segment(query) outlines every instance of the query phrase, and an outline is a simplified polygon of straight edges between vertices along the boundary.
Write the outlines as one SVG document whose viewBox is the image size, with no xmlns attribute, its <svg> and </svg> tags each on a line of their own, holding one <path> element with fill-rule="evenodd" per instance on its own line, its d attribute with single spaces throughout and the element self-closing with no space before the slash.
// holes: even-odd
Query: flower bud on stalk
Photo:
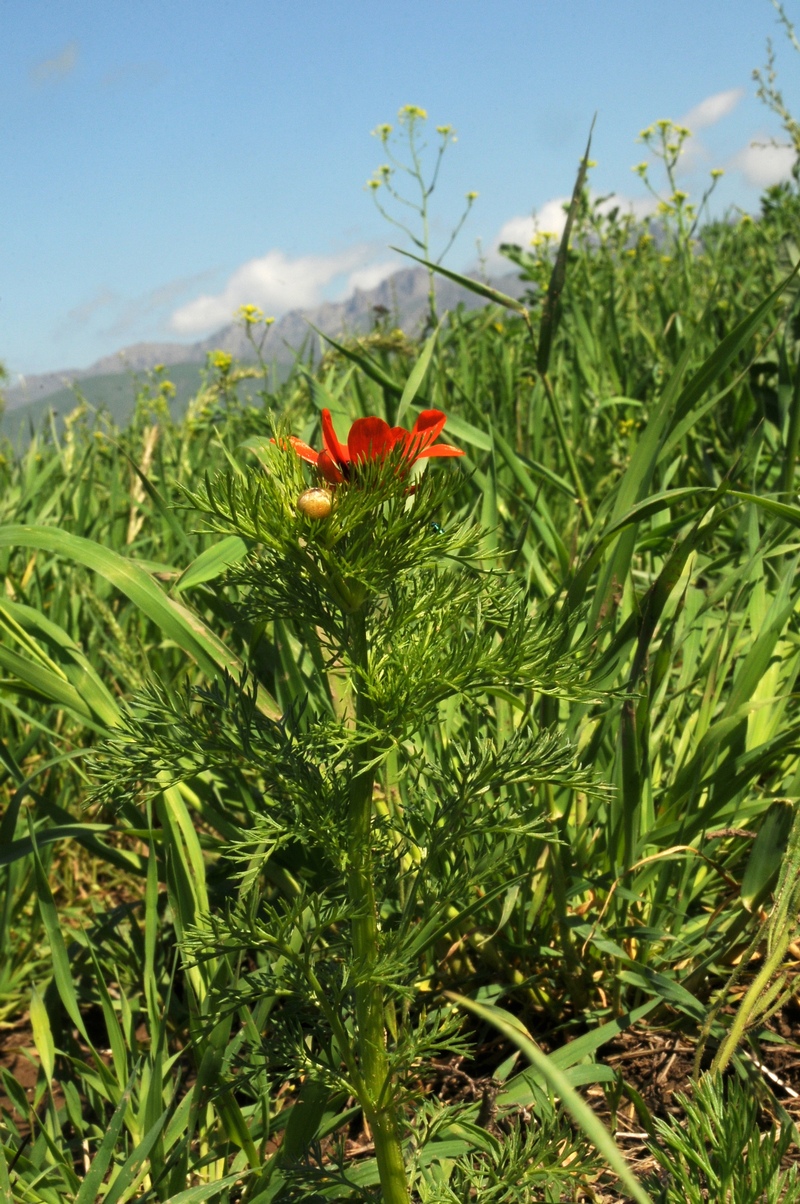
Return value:
<svg viewBox="0 0 800 1204">
<path fill-rule="evenodd" d="M 327 490 L 320 488 L 309 488 L 302 492 L 297 499 L 297 508 L 306 517 L 315 520 L 323 520 L 330 515 L 332 508 L 332 496 Z"/>
</svg>

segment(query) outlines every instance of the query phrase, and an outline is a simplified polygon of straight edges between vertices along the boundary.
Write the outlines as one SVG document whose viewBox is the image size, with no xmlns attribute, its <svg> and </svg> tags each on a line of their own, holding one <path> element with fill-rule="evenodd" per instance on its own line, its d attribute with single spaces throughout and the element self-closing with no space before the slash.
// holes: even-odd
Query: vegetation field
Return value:
<svg viewBox="0 0 800 1204">
<path fill-rule="evenodd" d="M 333 345 L 273 390 L 268 371 L 217 353 L 179 418 L 168 371 L 154 374 L 123 425 L 80 405 L 60 427 L 44 422 L 21 451 L 6 443 L 0 469 L 0 1198 L 25 1204 L 318 1201 L 798 1201 L 800 888 L 800 506 L 797 501 L 800 434 L 800 195 L 794 182 L 767 190 L 759 216 L 707 221 L 675 187 L 645 224 L 591 203 L 583 160 L 564 238 L 507 251 L 529 286 L 522 302 L 483 289 L 484 308 L 437 315 L 418 341 L 380 314 L 370 335 Z M 669 171 L 684 134 L 666 121 L 647 134 Z M 257 345 L 263 314 L 247 306 L 240 316 Z"/>
</svg>

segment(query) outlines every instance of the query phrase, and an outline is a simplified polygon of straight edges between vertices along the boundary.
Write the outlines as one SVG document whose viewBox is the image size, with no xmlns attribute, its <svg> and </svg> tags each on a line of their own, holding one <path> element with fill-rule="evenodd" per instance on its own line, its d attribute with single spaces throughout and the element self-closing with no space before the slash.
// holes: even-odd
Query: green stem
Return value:
<svg viewBox="0 0 800 1204">
<path fill-rule="evenodd" d="M 586 993 L 581 980 L 581 966 L 574 948 L 567 907 L 567 895 L 566 884 L 569 878 L 569 870 L 563 861 L 565 849 L 569 849 L 569 843 L 566 839 L 566 824 L 562 822 L 555 805 L 552 785 L 548 783 L 545 788 L 551 822 L 562 839 L 561 843 L 554 842 L 549 846 L 550 874 L 554 908 L 558 921 L 557 927 L 566 968 L 568 990 L 577 1011 L 582 1012 L 586 1005 Z"/>
<path fill-rule="evenodd" d="M 548 374 L 545 372 L 541 377 L 547 399 L 556 428 L 558 438 L 578 500 L 587 527 L 591 526 L 593 517 L 590 505 L 572 449 L 566 430 L 561 412 Z"/>
<path fill-rule="evenodd" d="M 785 945 L 781 944 L 766 961 L 746 993 L 721 1044 L 713 1061 L 711 1069 L 712 1073 L 721 1075 L 727 1068 L 749 1025 L 758 1014 L 762 1007 L 771 997 L 768 992 L 774 975 L 779 971 L 790 941 L 791 933 L 787 933 Z M 783 985 L 779 981 L 778 990 Z"/>
<path fill-rule="evenodd" d="M 772 910 L 761 930 L 766 940 L 765 956 L 762 966 L 739 1005 L 728 1032 L 723 1040 L 712 1064 L 712 1072 L 721 1074 L 725 1071 L 748 1028 L 760 1017 L 764 1017 L 786 982 L 782 965 L 788 948 L 796 932 L 797 916 L 800 909 L 800 809 L 796 809 L 786 851 L 784 855 Z M 755 953 L 755 942 L 751 949 Z"/>
<path fill-rule="evenodd" d="M 383 989 L 374 979 L 378 955 L 379 936 L 372 853 L 372 829 L 375 746 L 368 734 L 375 729 L 375 715 L 361 678 L 368 666 L 368 644 L 364 610 L 348 616 L 348 643 L 353 668 L 352 681 L 355 700 L 356 741 L 352 758 L 349 799 L 349 852 L 348 885 L 349 900 L 355 911 L 352 923 L 353 958 L 356 975 L 355 998 L 358 1055 L 365 1092 L 360 1102 L 371 1128 L 385 1204 L 411 1204 L 397 1120 L 392 1099 L 386 1042 Z"/>
<path fill-rule="evenodd" d="M 797 454 L 800 443 L 800 368 L 795 370 L 784 461 L 781 477 L 781 492 L 786 495 L 784 500 L 791 504 L 793 500 L 795 471 Z"/>
</svg>

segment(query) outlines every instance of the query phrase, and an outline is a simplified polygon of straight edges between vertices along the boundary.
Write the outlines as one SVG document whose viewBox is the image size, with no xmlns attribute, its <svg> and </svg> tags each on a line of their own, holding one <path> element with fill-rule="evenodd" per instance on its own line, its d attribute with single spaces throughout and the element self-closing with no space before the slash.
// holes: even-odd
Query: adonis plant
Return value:
<svg viewBox="0 0 800 1204">
<path fill-rule="evenodd" d="M 137 699 L 110 747 L 105 769 L 118 797 L 198 780 L 213 781 L 219 810 L 244 799 L 245 824 L 227 824 L 230 840 L 219 868 L 229 898 L 182 932 L 184 956 L 194 968 L 196 1031 L 239 1033 L 238 1054 L 209 1070 L 208 1091 L 256 1099 L 260 1083 L 293 1107 L 277 1150 L 269 1116 L 252 1109 L 241 1147 L 251 1151 L 246 1199 L 312 1198 L 315 1190 L 359 1199 L 373 1185 L 388 1204 L 418 1199 L 424 1142 L 456 1120 L 459 1109 L 432 1101 L 430 1060 L 468 1049 L 470 1032 L 450 993 L 460 985 L 446 953 L 473 933 L 484 906 L 510 887 L 506 869 L 526 843 L 540 849 L 548 836 L 546 784 L 591 785 L 556 730 L 543 726 L 543 716 L 559 713 L 541 699 L 583 693 L 587 667 L 565 618 L 552 609 L 536 608 L 497 557 L 483 559 L 484 531 L 455 510 L 454 497 L 463 478 L 458 449 L 440 441 L 446 415 L 428 408 L 408 431 L 376 417 L 358 418 L 342 443 L 329 411 L 323 410 L 320 450 L 284 431 L 257 441 L 258 466 L 209 479 L 188 497 L 211 530 L 240 539 L 249 550 L 227 578 L 230 630 L 250 646 L 247 674 L 181 693 L 155 682 Z M 370 1162 L 348 1161 L 334 1140 L 319 1144 L 347 1123 L 361 1125 Z M 277 668 L 263 652 L 264 634 L 279 632 L 293 659 Z M 277 709 L 273 696 L 280 674 L 296 677 L 290 702 Z"/>
</svg>

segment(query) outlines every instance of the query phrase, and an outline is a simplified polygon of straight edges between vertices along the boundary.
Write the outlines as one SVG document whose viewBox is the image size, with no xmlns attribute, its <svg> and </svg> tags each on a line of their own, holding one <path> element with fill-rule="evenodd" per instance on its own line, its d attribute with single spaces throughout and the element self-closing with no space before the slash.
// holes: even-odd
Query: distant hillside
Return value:
<svg viewBox="0 0 800 1204">
<path fill-rule="evenodd" d="M 64 416 L 72 412 L 83 397 L 93 409 L 106 411 L 117 426 L 125 425 L 132 415 L 137 387 L 136 375 L 132 370 L 79 378 L 71 385 L 12 408 L 7 408 L 0 421 L 0 432 L 9 438 L 18 449 L 27 445 L 31 430 L 36 430 L 51 412 L 57 416 L 60 430 Z M 202 365 L 180 363 L 169 366 L 169 378 L 176 387 L 176 392 L 170 403 L 170 410 L 176 418 L 184 412 L 189 401 L 199 389 Z"/>
<path fill-rule="evenodd" d="M 75 400 L 72 388 L 76 383 L 92 404 L 106 407 L 114 414 L 125 397 L 129 413 L 132 396 L 132 374 L 147 372 L 160 363 L 170 368 L 170 378 L 180 387 L 175 367 L 195 365 L 194 374 L 182 373 L 186 380 L 196 380 L 199 367 L 205 364 L 208 350 L 221 349 L 244 361 L 253 359 L 253 351 L 241 326 L 233 322 L 207 338 L 192 344 L 166 343 L 139 343 L 102 358 L 86 369 L 70 369 L 27 377 L 25 381 L 5 390 L 6 408 L 2 429 L 8 434 L 19 426 L 19 420 L 36 425 L 49 409 L 74 408 Z M 262 348 L 265 359 L 284 366 L 290 365 L 303 345 L 316 338 L 311 325 L 334 337 L 343 334 L 358 334 L 372 328 L 378 308 L 387 311 L 393 324 L 401 327 L 409 334 L 417 333 L 424 322 L 428 305 L 428 274 L 423 268 L 401 270 L 371 290 L 356 290 L 348 300 L 287 313 L 269 328 Z M 439 311 L 454 309 L 459 303 L 473 309 L 483 303 L 479 297 L 442 277 L 436 282 Z M 491 282 L 503 291 L 518 297 L 523 287 L 514 273 Z"/>
</svg>

